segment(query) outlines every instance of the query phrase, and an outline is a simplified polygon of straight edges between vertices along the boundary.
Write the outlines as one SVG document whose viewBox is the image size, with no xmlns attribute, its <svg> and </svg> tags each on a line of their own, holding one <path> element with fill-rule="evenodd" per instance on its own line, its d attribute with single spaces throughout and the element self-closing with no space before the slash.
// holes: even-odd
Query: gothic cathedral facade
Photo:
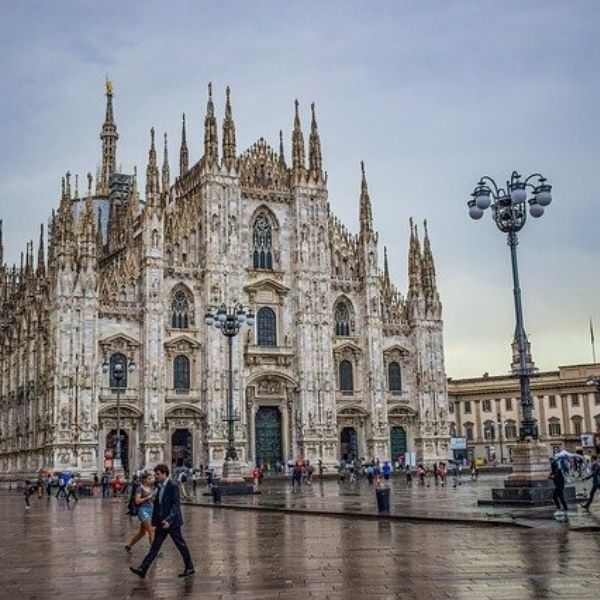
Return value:
<svg viewBox="0 0 600 600">
<path fill-rule="evenodd" d="M 49 221 L 47 244 L 42 230 L 37 257 L 30 242 L 19 266 L 8 267 L 0 254 L 0 474 L 9 475 L 32 473 L 41 468 L 89 473 L 101 471 L 113 456 L 118 418 L 122 431 L 121 452 L 125 469 L 132 471 L 164 462 L 177 466 L 222 465 L 226 450 L 227 344 L 224 336 L 204 324 L 204 313 L 212 307 L 241 301 L 255 312 L 256 324 L 244 327 L 233 343 L 233 383 L 236 448 L 244 464 L 287 462 L 299 456 L 331 465 L 342 459 L 401 458 L 427 462 L 446 459 L 449 451 L 447 386 L 444 365 L 441 307 L 426 223 L 422 245 L 411 221 L 408 255 L 409 288 L 404 296 L 391 282 L 385 253 L 383 270 L 379 266 L 378 234 L 373 229 L 372 207 L 363 166 L 359 200 L 360 232 L 352 235 L 331 212 L 313 104 L 307 155 L 296 101 L 290 162 L 286 161 L 281 133 L 278 153 L 262 139 L 239 155 L 228 88 L 220 144 L 210 84 L 204 130 L 204 155 L 190 166 L 183 118 L 178 176 L 171 180 L 165 134 L 163 166 L 158 166 L 153 129 L 142 200 L 136 175 L 117 173 L 117 128 L 113 113 L 113 87 L 107 82 L 105 120 L 101 130 L 102 163 L 94 181 L 89 173 L 85 192 L 68 172 L 63 179 L 60 205 Z M 116 364 L 124 367 L 119 380 L 113 376 Z"/>
</svg>

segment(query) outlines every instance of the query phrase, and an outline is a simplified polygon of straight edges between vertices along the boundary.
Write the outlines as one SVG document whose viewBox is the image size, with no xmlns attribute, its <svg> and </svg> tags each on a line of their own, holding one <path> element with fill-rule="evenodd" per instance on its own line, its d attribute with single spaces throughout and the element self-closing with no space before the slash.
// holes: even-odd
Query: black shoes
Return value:
<svg viewBox="0 0 600 600">
<path fill-rule="evenodd" d="M 178 577 L 182 578 L 190 576 L 195 574 L 195 569 L 193 568 L 186 568 L 182 573 L 178 574 Z"/>
<path fill-rule="evenodd" d="M 139 568 L 129 567 L 130 571 L 142 579 L 146 578 L 145 577 L 145 572 L 141 569 Z"/>
</svg>

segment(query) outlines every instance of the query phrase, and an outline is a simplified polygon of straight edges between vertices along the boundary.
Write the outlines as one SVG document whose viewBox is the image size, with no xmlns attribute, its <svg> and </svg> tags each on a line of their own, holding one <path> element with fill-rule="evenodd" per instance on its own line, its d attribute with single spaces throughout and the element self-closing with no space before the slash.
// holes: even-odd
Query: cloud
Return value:
<svg viewBox="0 0 600 600">
<path fill-rule="evenodd" d="M 288 159 L 294 97 L 300 99 L 305 132 L 309 122 L 309 102 L 316 101 L 332 209 L 354 230 L 358 222 L 359 160 L 365 160 L 380 242 L 388 246 L 392 276 L 406 290 L 407 218 L 428 219 L 443 301 L 448 375 L 457 376 L 508 371 L 514 324 L 509 256 L 505 241 L 489 219 L 474 224 L 467 217 L 465 202 L 474 184 L 484 172 L 503 180 L 514 169 L 545 172 L 554 186 L 555 200 L 542 220 L 527 222 L 519 247 L 527 328 L 539 368 L 589 360 L 586 325 L 591 314 L 600 328 L 598 267 L 598 194 L 595 178 L 599 153 L 600 42 L 596 32 L 600 6 L 594 1 L 473 3 L 346 2 L 193 2 L 11 3 L 2 11 L 0 60 L 5 64 L 0 101 L 4 144 L 0 144 L 0 216 L 5 222 L 6 257 L 13 262 L 57 204 L 61 175 L 68 169 L 83 176 L 100 161 L 99 129 L 104 115 L 103 80 L 108 72 L 116 85 L 115 108 L 120 138 L 118 160 L 126 171 L 146 166 L 150 126 L 169 133 L 172 161 L 177 155 L 181 113 L 186 111 L 191 157 L 200 157 L 207 82 L 212 79 L 221 118 L 225 84 L 231 84 L 240 151 L 262 136 L 275 145 L 279 129 L 284 129 Z"/>
</svg>

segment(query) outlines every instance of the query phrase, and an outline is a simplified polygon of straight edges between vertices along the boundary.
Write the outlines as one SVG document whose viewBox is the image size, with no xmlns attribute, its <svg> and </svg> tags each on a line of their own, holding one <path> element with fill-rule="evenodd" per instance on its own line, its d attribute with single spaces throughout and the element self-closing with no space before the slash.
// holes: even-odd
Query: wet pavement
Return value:
<svg viewBox="0 0 600 600">
<path fill-rule="evenodd" d="M 0 509 L 3 519 L 4 542 L 0 547 L 0 597 L 13 599 L 42 598 L 104 599 L 137 598 L 267 599 L 356 599 L 375 598 L 489 600 L 569 599 L 597 600 L 600 587 L 600 574 L 596 566 L 600 552 L 600 534 L 574 531 L 561 524 L 533 529 L 488 528 L 436 523 L 409 523 L 386 520 L 376 521 L 348 518 L 184 507 L 185 533 L 196 565 L 197 575 L 187 582 L 176 578 L 182 563 L 171 541 L 165 542 L 163 554 L 144 581 L 136 579 L 127 567 L 140 561 L 146 548 L 142 541 L 130 559 L 122 547 L 138 524 L 124 515 L 124 499 L 84 498 L 68 509 L 64 500 L 32 498 L 32 509 L 26 512 L 20 494 L 0 494 Z"/>
<path fill-rule="evenodd" d="M 390 489 L 391 502 L 390 513 L 393 517 L 416 520 L 442 521 L 479 524 L 518 525 L 532 527 L 554 525 L 554 506 L 526 508 L 495 506 L 478 506 L 478 499 L 491 499 L 491 488 L 502 487 L 505 475 L 481 475 L 477 481 L 472 481 L 468 476 L 462 478 L 456 488 L 451 480 L 447 486 L 435 485 L 432 479 L 427 486 L 415 485 L 407 486 L 404 477 L 395 476 L 387 485 Z M 289 479 L 265 478 L 258 495 L 234 496 L 223 496 L 222 505 L 226 507 L 250 507 L 258 509 L 317 514 L 325 513 L 373 516 L 377 514 L 375 490 L 363 477 L 353 483 L 347 482 L 339 483 L 334 479 L 316 480 L 310 485 L 303 485 L 293 493 Z M 569 513 L 569 526 L 573 528 L 600 529 L 600 501 L 596 501 L 589 513 L 573 505 Z M 196 495 L 189 494 L 189 502 L 205 505 L 213 505 L 211 497 L 202 493 L 207 489 L 199 487 Z M 591 486 L 578 480 L 575 484 L 579 497 L 583 498 Z"/>
</svg>

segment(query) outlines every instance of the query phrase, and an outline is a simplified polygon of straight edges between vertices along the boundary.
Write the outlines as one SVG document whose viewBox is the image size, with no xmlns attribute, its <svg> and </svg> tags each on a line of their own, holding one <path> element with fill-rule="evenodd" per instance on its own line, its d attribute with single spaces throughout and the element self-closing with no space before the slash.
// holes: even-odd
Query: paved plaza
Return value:
<svg viewBox="0 0 600 600">
<path fill-rule="evenodd" d="M 597 599 L 600 579 L 596 561 L 600 551 L 600 534 L 590 531 L 575 531 L 557 522 L 534 528 L 485 527 L 460 524 L 360 519 L 270 512 L 228 510 L 198 506 L 184 506 L 185 532 L 198 572 L 190 582 L 176 578 L 182 562 L 170 540 L 146 580 L 138 580 L 127 570 L 130 564 L 137 565 L 145 552 L 145 543 L 140 542 L 130 559 L 123 546 L 138 524 L 124 514 L 124 499 L 84 498 L 69 508 L 63 500 L 32 498 L 32 509 L 26 512 L 20 494 L 1 493 L 0 504 L 4 526 L 4 543 L 0 548 L 0 595 L 4 598 L 81 598 L 90 599 L 146 598 L 261 599 L 282 598 L 360 599 L 367 598 L 518 600 L 545 598 Z"/>
</svg>

